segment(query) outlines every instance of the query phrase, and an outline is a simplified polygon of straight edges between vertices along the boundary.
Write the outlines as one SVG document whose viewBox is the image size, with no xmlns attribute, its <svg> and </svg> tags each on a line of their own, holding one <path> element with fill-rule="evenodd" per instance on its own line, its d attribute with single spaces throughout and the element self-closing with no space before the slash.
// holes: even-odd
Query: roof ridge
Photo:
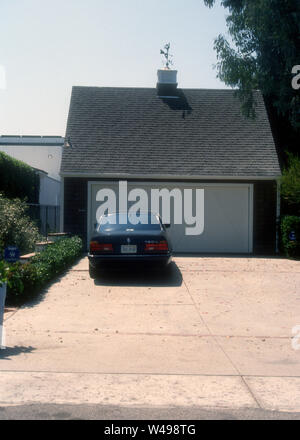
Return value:
<svg viewBox="0 0 300 440">
<path fill-rule="evenodd" d="M 71 87 L 74 89 L 78 88 L 79 89 L 99 89 L 118 90 L 156 90 L 156 87 L 144 87 L 122 86 L 89 86 L 75 85 Z M 235 92 L 239 90 L 237 89 L 221 88 L 210 88 L 182 87 L 178 87 L 177 91 L 178 90 L 202 91 L 214 91 Z M 258 91 L 260 90 L 254 89 L 252 90 L 254 91 Z"/>
</svg>

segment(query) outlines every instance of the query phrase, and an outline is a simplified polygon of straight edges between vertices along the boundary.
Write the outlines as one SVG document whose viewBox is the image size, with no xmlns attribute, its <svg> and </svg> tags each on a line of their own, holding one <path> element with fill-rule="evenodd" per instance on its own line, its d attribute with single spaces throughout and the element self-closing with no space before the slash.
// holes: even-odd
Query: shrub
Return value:
<svg viewBox="0 0 300 440">
<path fill-rule="evenodd" d="M 30 203 L 37 203 L 39 195 L 39 175 L 33 168 L 23 162 L 13 158 L 2 152 L 0 152 L 0 187 L 7 197 L 12 198 L 18 197 L 19 198 L 27 198 Z"/>
<path fill-rule="evenodd" d="M 15 274 L 11 281 L 11 285 L 8 289 L 7 295 L 10 302 L 21 302 L 35 295 L 49 282 L 71 265 L 82 253 L 82 241 L 78 236 L 61 240 L 54 244 L 47 247 L 44 251 L 32 258 L 29 263 L 22 265 L 18 262 L 16 266 Z M 23 286 L 23 291 L 19 286 L 18 277 L 21 281 Z"/>
<path fill-rule="evenodd" d="M 0 287 L 1 287 L 5 284 L 7 284 L 7 286 L 17 290 L 21 293 L 22 292 L 23 292 L 24 287 L 22 282 L 20 273 L 18 269 L 18 265 L 15 264 L 13 265 L 8 264 L 5 260 L 0 260 Z"/>
<path fill-rule="evenodd" d="M 10 245 L 17 246 L 20 250 L 21 253 L 26 253 L 33 250 L 36 242 L 40 239 L 40 235 L 36 226 L 27 215 L 28 208 L 25 202 L 18 199 L 11 200 L 6 198 L 0 193 L 0 259 L 4 248 Z"/>
<path fill-rule="evenodd" d="M 0 260 L 0 287 L 4 286 L 2 285 L 8 282 L 9 278 L 9 266 L 4 260 Z"/>
<path fill-rule="evenodd" d="M 294 216 L 286 216 L 282 219 L 281 226 L 281 231 L 282 243 L 284 251 L 286 255 L 292 257 L 296 257 L 300 256 L 300 217 Z M 295 240 L 291 240 L 291 233 L 295 233 Z"/>
</svg>

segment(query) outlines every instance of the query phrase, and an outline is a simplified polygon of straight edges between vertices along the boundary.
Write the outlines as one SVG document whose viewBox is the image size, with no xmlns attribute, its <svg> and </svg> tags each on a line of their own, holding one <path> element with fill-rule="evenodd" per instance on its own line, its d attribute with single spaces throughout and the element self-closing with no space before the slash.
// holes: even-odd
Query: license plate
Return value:
<svg viewBox="0 0 300 440">
<path fill-rule="evenodd" d="M 121 248 L 121 253 L 126 254 L 133 254 L 137 253 L 137 246 L 135 245 L 122 245 Z"/>
</svg>

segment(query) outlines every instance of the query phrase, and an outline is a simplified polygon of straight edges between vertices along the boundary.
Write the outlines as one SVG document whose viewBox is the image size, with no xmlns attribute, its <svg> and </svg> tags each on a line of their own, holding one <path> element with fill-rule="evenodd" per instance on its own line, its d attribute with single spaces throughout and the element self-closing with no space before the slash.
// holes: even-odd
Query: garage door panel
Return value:
<svg viewBox="0 0 300 440">
<path fill-rule="evenodd" d="M 204 233 L 199 239 L 198 243 L 201 247 L 201 251 L 206 252 L 249 252 L 249 187 L 209 187 L 205 189 L 205 220 Z"/>
<path fill-rule="evenodd" d="M 168 185 L 161 183 L 148 183 L 128 182 L 128 192 L 134 188 L 143 188 L 148 194 L 149 204 L 151 199 L 150 194 L 151 189 L 159 189 L 166 188 L 171 190 L 175 188 L 186 189 L 204 188 L 204 232 L 200 235 L 186 235 L 186 229 L 189 225 L 175 225 L 173 217 L 171 214 L 171 226 L 169 230 L 173 246 L 174 252 L 211 253 L 248 253 L 252 251 L 252 235 L 251 226 L 252 210 L 251 185 L 243 184 L 195 184 L 173 183 Z M 94 223 L 96 222 L 96 211 L 101 202 L 96 202 L 96 195 L 100 188 L 109 188 L 114 190 L 118 200 L 118 182 L 98 183 L 90 183 L 89 200 L 89 234 L 92 233 Z M 128 207 L 132 204 L 128 202 Z"/>
</svg>

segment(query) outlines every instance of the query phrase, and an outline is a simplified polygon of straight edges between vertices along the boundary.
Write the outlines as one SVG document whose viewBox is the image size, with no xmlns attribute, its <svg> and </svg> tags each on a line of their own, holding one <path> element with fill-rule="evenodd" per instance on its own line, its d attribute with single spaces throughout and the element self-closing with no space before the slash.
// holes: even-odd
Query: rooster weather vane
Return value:
<svg viewBox="0 0 300 440">
<path fill-rule="evenodd" d="M 173 65 L 173 60 L 172 62 L 173 54 L 172 56 L 169 52 L 170 48 L 170 43 L 168 43 L 164 46 L 164 50 L 161 49 L 160 52 L 160 54 L 164 56 L 164 60 L 163 61 L 165 64 L 165 68 L 168 69 Z"/>
</svg>

